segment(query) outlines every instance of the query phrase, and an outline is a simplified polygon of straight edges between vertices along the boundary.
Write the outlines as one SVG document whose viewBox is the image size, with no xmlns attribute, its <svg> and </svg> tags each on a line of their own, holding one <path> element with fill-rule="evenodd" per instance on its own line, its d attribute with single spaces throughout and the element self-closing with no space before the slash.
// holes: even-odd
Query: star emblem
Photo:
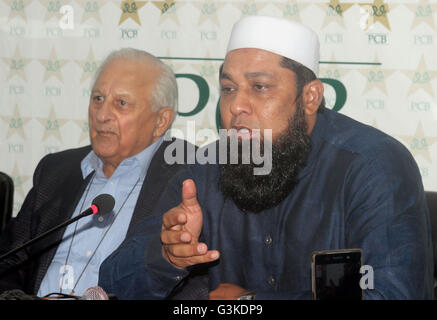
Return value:
<svg viewBox="0 0 437 320">
<path fill-rule="evenodd" d="M 259 2 L 254 0 L 248 0 L 250 1 L 239 2 L 234 4 L 239 10 L 241 13 L 243 18 L 245 16 L 255 15 L 259 14 L 259 11 L 263 9 L 268 3 L 266 2 Z"/>
<path fill-rule="evenodd" d="M 105 5 L 105 1 L 87 0 L 76 0 L 84 11 L 81 20 L 81 25 L 85 22 L 90 19 L 94 19 L 96 21 L 101 24 L 102 22 L 101 17 L 99 12 L 100 12 L 101 7 Z"/>
<path fill-rule="evenodd" d="M 372 90 L 372 89 L 377 88 L 387 96 L 386 80 L 391 74 L 396 71 L 392 69 L 384 69 L 380 66 L 376 66 L 372 68 L 361 69 L 357 70 L 366 78 L 366 86 L 364 89 L 363 94 L 365 94 Z M 374 62 L 379 62 L 377 57 L 375 57 Z"/>
<path fill-rule="evenodd" d="M 339 79 L 346 75 L 349 72 L 356 69 L 353 69 L 342 66 L 340 68 L 334 55 L 333 53 L 330 58 L 329 61 L 324 61 L 324 63 L 321 63 L 319 69 L 319 77 L 322 78 L 326 78 Z"/>
<path fill-rule="evenodd" d="M 152 1 L 152 4 L 159 10 L 161 14 L 160 15 L 158 24 L 160 24 L 160 25 L 166 21 L 169 20 L 173 21 L 176 25 L 180 25 L 179 20 L 177 14 L 177 10 L 176 1 L 172 0 L 166 0 L 164 1 Z"/>
<path fill-rule="evenodd" d="M 159 22 L 158 22 L 160 25 L 165 22 L 165 21 L 170 20 L 177 24 L 178 25 L 180 25 L 177 13 L 176 5 L 176 1 L 172 0 L 166 0 L 164 1 L 152 1 L 152 4 L 160 11 Z"/>
<path fill-rule="evenodd" d="M 428 0 L 421 0 L 417 3 L 405 4 L 409 9 L 413 11 L 414 15 L 413 22 L 411 28 L 414 28 L 422 24 L 426 24 L 427 25 L 434 30 L 436 30 L 435 23 L 433 17 L 433 13 L 437 11 L 437 3 L 432 3 Z"/>
<path fill-rule="evenodd" d="M 25 11 L 25 9 L 29 4 L 32 0 L 23 0 L 19 1 L 13 0 L 6 1 L 6 3 L 10 5 L 9 6 L 11 10 L 8 17 L 8 21 L 6 22 L 9 22 L 16 17 L 20 17 L 25 21 L 27 21 Z"/>
<path fill-rule="evenodd" d="M 14 106 L 13 114 L 10 116 L 2 116 L 3 120 L 7 123 L 8 127 L 6 138 L 10 137 L 14 134 L 18 134 L 24 141 L 26 138 L 24 131 L 24 128 L 27 122 L 31 120 L 31 118 L 25 117 L 20 116 L 18 105 Z"/>
<path fill-rule="evenodd" d="M 82 71 L 82 76 L 80 82 L 82 84 L 85 80 L 92 79 L 96 72 L 100 64 L 100 61 L 97 61 L 94 57 L 94 55 L 92 50 L 90 47 L 88 55 L 86 60 L 76 60 L 76 63 L 81 67 Z"/>
<path fill-rule="evenodd" d="M 126 0 L 121 2 L 120 8 L 122 11 L 122 13 L 120 17 L 119 25 L 120 25 L 129 18 L 136 22 L 137 24 L 141 26 L 141 23 L 138 14 L 138 10 L 142 8 L 146 3 L 146 1 L 145 1 Z"/>
<path fill-rule="evenodd" d="M 200 63 L 197 62 L 192 64 L 192 67 L 196 70 L 199 75 L 206 79 L 208 83 L 213 84 L 218 88 L 218 78 L 219 70 L 221 63 L 222 62 L 213 61 L 205 59 L 205 60 Z M 205 58 L 211 58 L 210 53 L 211 52 L 207 52 Z"/>
<path fill-rule="evenodd" d="M 388 18 L 388 14 L 390 10 L 389 5 L 383 1 L 385 0 L 374 0 L 373 3 L 358 3 L 369 15 L 366 23 L 365 30 L 367 30 L 371 27 L 378 22 L 384 26 L 389 30 L 391 30 Z"/>
<path fill-rule="evenodd" d="M 26 80 L 25 72 L 24 71 L 24 67 L 32 60 L 30 59 L 23 58 L 21 54 L 18 46 L 17 46 L 13 55 L 11 58 L 2 58 L 2 59 L 5 63 L 9 65 L 9 71 L 8 75 L 7 80 L 10 80 L 12 77 L 17 76 L 21 77 L 24 80 Z"/>
<path fill-rule="evenodd" d="M 65 119 L 61 119 L 56 117 L 54 109 L 54 107 L 52 104 L 49 114 L 47 118 L 37 118 L 37 119 L 44 128 L 44 135 L 42 139 L 42 141 L 46 141 L 46 139 L 50 136 L 57 138 L 59 142 L 63 142 L 62 141 L 60 133 L 60 127 L 61 127 L 68 121 Z"/>
<path fill-rule="evenodd" d="M 300 12 L 304 9 L 310 4 L 306 3 L 290 2 L 289 1 L 285 2 L 271 3 L 275 6 L 283 13 L 283 18 L 284 18 L 300 22 L 302 22 L 300 15 Z"/>
<path fill-rule="evenodd" d="M 40 63 L 45 67 L 44 80 L 42 81 L 46 81 L 52 76 L 56 77 L 59 81 L 63 83 L 63 79 L 61 71 L 61 68 L 68 62 L 66 61 L 68 60 L 58 59 L 54 48 L 52 48 L 51 51 L 49 59 L 39 59 Z"/>
<path fill-rule="evenodd" d="M 194 6 L 199 9 L 200 13 L 200 15 L 198 25 L 202 24 L 206 21 L 211 21 L 217 26 L 219 26 L 218 17 L 218 13 L 217 15 L 218 10 L 222 8 L 224 5 L 224 3 L 213 1 L 215 0 L 204 0 L 206 1 L 202 1 L 193 3 Z"/>
<path fill-rule="evenodd" d="M 324 3 L 318 4 L 326 13 L 326 15 L 323 22 L 322 27 L 326 27 L 329 23 L 335 22 L 337 23 L 344 28 L 345 27 L 344 22 L 344 12 L 346 12 L 349 8 L 353 6 L 353 3 L 342 3 L 341 4 L 339 0 L 330 0 L 330 2 L 328 3 Z"/>
<path fill-rule="evenodd" d="M 62 0 L 55 0 L 57 1 L 51 0 L 39 0 L 42 5 L 46 8 L 46 13 L 43 21 L 46 22 L 53 18 L 54 16 L 58 21 L 62 15 L 60 12 L 60 8 L 65 5 L 70 1 Z"/>
<path fill-rule="evenodd" d="M 399 136 L 406 144 L 406 145 L 413 155 L 415 157 L 420 155 L 424 158 L 429 162 L 432 162 L 431 156 L 429 148 L 432 145 L 437 142 L 437 137 L 429 137 L 424 134 L 423 126 L 421 122 L 419 122 L 416 128 L 416 130 L 413 136 Z"/>
<path fill-rule="evenodd" d="M 429 95 L 433 96 L 434 94 L 433 89 L 431 84 L 433 79 L 437 76 L 437 71 L 432 70 L 426 65 L 425 60 L 422 54 L 418 67 L 414 70 L 403 71 L 403 73 L 407 75 L 410 79 L 412 83 L 408 92 L 408 95 L 410 95 L 421 89 L 425 90 Z"/>
<path fill-rule="evenodd" d="M 86 120 L 74 120 L 74 123 L 78 126 L 79 126 L 81 134 L 79 140 L 78 144 L 82 144 L 85 140 L 86 144 L 89 144 L 89 124 L 88 119 Z"/>
</svg>

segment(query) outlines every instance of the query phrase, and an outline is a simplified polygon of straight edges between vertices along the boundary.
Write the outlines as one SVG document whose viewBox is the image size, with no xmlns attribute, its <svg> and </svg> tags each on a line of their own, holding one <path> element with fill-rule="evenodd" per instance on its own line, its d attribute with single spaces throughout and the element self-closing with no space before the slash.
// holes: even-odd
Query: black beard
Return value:
<svg viewBox="0 0 437 320">
<path fill-rule="evenodd" d="M 275 140 L 272 145 L 272 168 L 270 174 L 266 175 L 254 175 L 253 170 L 261 165 L 255 165 L 252 160 L 250 164 L 241 164 L 241 141 L 239 141 L 239 160 L 238 164 L 219 164 L 219 179 L 218 184 L 220 189 L 226 198 L 231 198 L 241 211 L 258 212 L 275 206 L 285 199 L 290 193 L 298 182 L 298 174 L 300 169 L 305 165 L 307 157 L 311 149 L 311 141 L 307 131 L 307 125 L 305 120 L 303 107 L 301 103 L 297 103 L 297 107 L 295 115 L 289 121 L 289 125 L 286 131 L 277 138 Z M 230 158 L 229 137 L 228 139 L 227 148 L 228 156 L 228 160 Z M 261 141 L 261 149 L 263 144 Z"/>
</svg>

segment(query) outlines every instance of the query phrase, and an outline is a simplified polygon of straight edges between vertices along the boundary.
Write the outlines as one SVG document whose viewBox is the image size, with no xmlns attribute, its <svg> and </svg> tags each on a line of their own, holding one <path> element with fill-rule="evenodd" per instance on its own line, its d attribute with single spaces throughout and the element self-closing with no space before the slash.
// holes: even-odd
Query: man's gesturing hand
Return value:
<svg viewBox="0 0 437 320">
<path fill-rule="evenodd" d="M 179 268 L 184 268 L 192 265 L 214 261 L 219 258 L 219 252 L 215 250 L 208 250 L 206 243 L 199 243 L 198 239 L 202 229 L 203 221 L 203 217 L 202 210 L 197 200 L 196 187 L 193 180 L 189 179 L 184 181 L 182 188 L 182 201 L 180 205 L 171 209 L 164 214 L 161 235 L 163 257 L 172 264 Z"/>
</svg>

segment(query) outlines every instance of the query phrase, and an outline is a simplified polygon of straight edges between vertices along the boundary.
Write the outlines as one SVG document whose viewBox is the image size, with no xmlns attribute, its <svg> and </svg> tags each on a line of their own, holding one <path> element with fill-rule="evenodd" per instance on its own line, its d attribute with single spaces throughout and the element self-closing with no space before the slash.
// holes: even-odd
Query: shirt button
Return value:
<svg viewBox="0 0 437 320">
<path fill-rule="evenodd" d="M 264 240 L 265 244 L 270 245 L 272 242 L 273 241 L 271 236 L 269 235 L 267 236 L 266 236 Z"/>
<path fill-rule="evenodd" d="M 177 281 L 181 281 L 182 280 L 182 276 L 176 276 L 175 279 Z"/>
<path fill-rule="evenodd" d="M 86 255 L 88 257 L 90 257 L 92 253 L 92 251 L 91 250 L 87 250 Z"/>
<path fill-rule="evenodd" d="M 275 286 L 276 282 L 276 278 L 275 280 L 274 276 L 270 276 L 267 280 L 267 281 L 271 286 Z"/>
</svg>

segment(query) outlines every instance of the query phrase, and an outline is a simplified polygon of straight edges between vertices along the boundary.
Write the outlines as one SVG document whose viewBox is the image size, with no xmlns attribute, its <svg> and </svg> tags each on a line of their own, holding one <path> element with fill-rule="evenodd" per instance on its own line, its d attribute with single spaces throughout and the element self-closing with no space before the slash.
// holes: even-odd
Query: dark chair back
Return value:
<svg viewBox="0 0 437 320">
<path fill-rule="evenodd" d="M 426 191 L 425 193 L 430 215 L 431 230 L 432 234 L 433 249 L 434 261 L 434 299 L 437 299 L 437 285 L 436 287 L 437 281 L 437 192 Z"/>
<path fill-rule="evenodd" d="M 12 217 L 13 203 L 14 186 L 12 178 L 8 175 L 0 171 L 0 234 L 3 230 Z"/>
</svg>

